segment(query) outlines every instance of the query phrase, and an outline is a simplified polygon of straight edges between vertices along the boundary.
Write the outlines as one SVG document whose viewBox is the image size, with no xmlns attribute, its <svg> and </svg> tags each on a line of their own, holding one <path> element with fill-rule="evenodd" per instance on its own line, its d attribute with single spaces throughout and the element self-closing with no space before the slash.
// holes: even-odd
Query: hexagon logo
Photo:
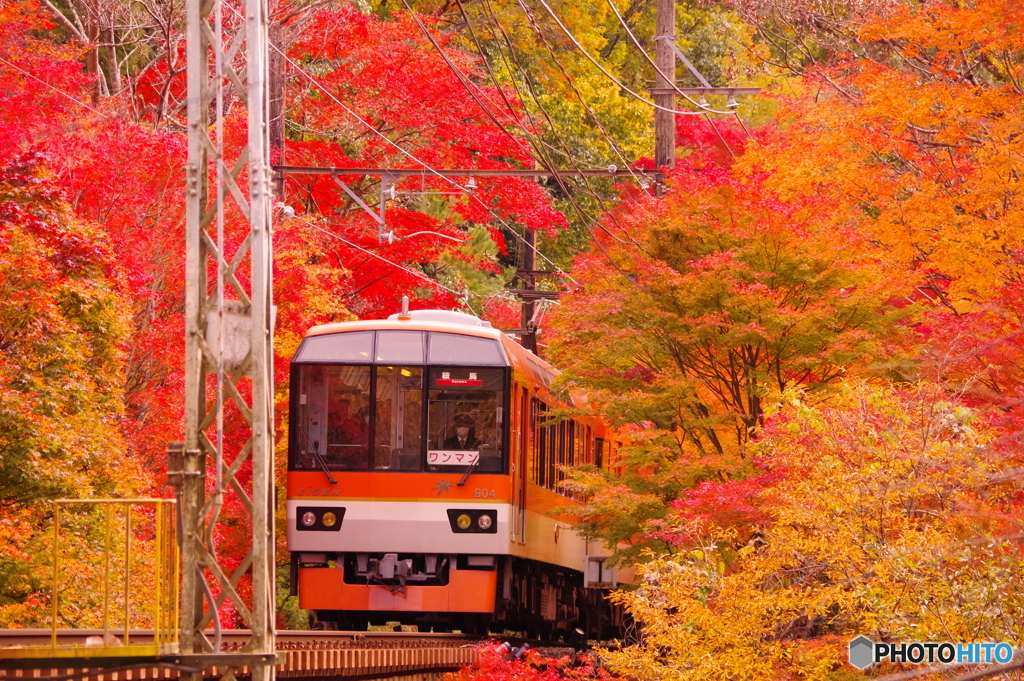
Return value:
<svg viewBox="0 0 1024 681">
<path fill-rule="evenodd" d="M 849 642 L 849 660 L 850 664 L 859 669 L 864 669 L 874 663 L 874 642 L 869 639 L 865 636 L 861 635 Z"/>
</svg>

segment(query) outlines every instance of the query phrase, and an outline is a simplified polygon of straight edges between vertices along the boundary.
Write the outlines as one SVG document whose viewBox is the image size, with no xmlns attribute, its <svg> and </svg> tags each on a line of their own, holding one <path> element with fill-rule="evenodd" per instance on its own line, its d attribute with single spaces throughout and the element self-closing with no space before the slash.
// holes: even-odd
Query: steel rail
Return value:
<svg viewBox="0 0 1024 681">
<path fill-rule="evenodd" d="M 334 677 L 351 681 L 402 677 L 415 674 L 432 674 L 455 670 L 475 661 L 485 637 L 458 634 L 403 632 L 281 631 L 276 638 L 276 675 L 281 678 L 311 678 Z M 58 630 L 56 649 L 48 645 L 52 635 L 51 629 L 0 630 L 0 680 L 12 679 L 65 680 L 115 681 L 127 678 L 124 672 L 130 669 L 133 681 L 175 678 L 195 668 L 206 668 L 202 675 L 207 679 L 219 678 L 226 667 L 240 667 L 235 676 L 249 677 L 248 664 L 266 664 L 266 660 L 241 652 L 252 636 L 249 630 L 223 630 L 222 635 L 222 653 L 218 655 L 192 655 L 173 653 L 151 658 L 117 656 L 117 644 L 93 646 L 94 656 L 62 656 L 72 647 L 88 648 L 91 643 L 103 642 L 103 630 Z M 153 630 L 132 630 L 129 635 L 134 642 L 152 640 Z M 33 657 L 24 657 L 29 647 Z"/>
</svg>

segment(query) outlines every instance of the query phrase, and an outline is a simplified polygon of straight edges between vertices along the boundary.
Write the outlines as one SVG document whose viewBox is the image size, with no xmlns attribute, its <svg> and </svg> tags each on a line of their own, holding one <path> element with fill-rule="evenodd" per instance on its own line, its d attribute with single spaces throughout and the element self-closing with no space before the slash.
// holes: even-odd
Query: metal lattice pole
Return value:
<svg viewBox="0 0 1024 681">
<path fill-rule="evenodd" d="M 253 634 L 243 664 L 251 667 L 254 681 L 274 678 L 274 666 L 253 663 L 252 656 L 274 653 L 273 401 L 271 215 L 271 174 L 268 132 L 267 0 L 187 0 L 188 134 L 186 249 L 186 329 L 185 444 L 181 489 L 182 537 L 182 587 L 180 653 L 211 656 L 219 653 L 219 605 L 229 601 Z M 240 564 L 229 572 L 218 553 L 216 539 L 222 504 L 228 495 L 235 495 L 243 508 L 251 513 L 251 544 Z M 238 582 L 251 570 L 253 602 L 247 603 L 237 592 Z M 226 425 L 249 436 L 243 443 L 226 439 Z M 217 661 L 229 681 L 236 671 L 222 658 Z M 251 486 L 235 474 L 251 469 Z M 206 478 L 208 464 L 213 480 Z"/>
</svg>

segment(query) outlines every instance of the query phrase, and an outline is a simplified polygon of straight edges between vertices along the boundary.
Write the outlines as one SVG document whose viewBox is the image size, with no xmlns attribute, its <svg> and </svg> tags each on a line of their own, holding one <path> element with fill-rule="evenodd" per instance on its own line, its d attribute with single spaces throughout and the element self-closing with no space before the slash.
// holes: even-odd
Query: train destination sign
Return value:
<svg viewBox="0 0 1024 681">
<path fill-rule="evenodd" d="M 453 387 L 478 387 L 483 385 L 483 381 L 479 379 L 477 372 L 468 372 L 468 378 L 453 378 L 450 371 L 442 371 L 440 377 L 433 382 L 438 386 Z"/>
</svg>

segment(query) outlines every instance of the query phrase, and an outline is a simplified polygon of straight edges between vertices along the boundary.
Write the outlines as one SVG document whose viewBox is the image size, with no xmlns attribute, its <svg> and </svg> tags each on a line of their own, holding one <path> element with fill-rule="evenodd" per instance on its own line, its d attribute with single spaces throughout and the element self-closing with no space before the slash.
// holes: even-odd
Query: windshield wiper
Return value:
<svg viewBox="0 0 1024 681">
<path fill-rule="evenodd" d="M 319 440 L 314 440 L 313 445 L 313 454 L 331 484 L 336 484 L 337 480 L 333 476 L 329 470 L 325 460 L 318 450 L 319 446 Z"/>
<path fill-rule="evenodd" d="M 464 486 L 466 482 L 472 473 L 479 464 L 481 460 L 481 456 L 478 451 L 476 461 L 469 465 L 462 478 L 457 484 L 457 486 Z"/>
<path fill-rule="evenodd" d="M 457 484 L 457 486 L 464 486 L 470 476 L 479 465 L 483 458 L 483 451 L 491 452 L 492 450 L 489 444 L 485 443 L 479 446 L 482 448 L 477 450 L 477 458 L 475 462 L 469 465 L 462 478 Z"/>
</svg>

